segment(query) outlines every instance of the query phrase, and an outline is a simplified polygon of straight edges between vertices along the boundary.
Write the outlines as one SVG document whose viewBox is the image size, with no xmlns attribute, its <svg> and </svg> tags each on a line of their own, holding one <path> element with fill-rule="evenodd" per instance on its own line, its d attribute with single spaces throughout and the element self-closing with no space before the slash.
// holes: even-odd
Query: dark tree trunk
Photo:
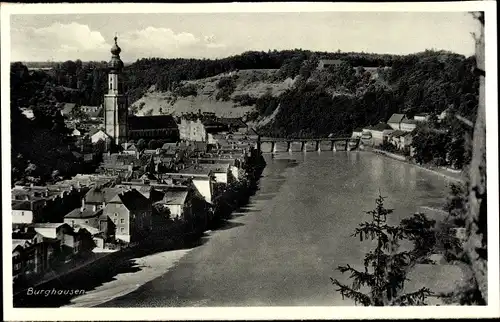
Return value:
<svg viewBox="0 0 500 322">
<path fill-rule="evenodd" d="M 476 39 L 476 56 L 478 76 L 480 77 L 479 102 L 477 116 L 475 124 L 472 151 L 472 158 L 469 173 L 469 200 L 467 223 L 468 240 L 466 246 L 466 250 L 470 260 L 479 289 L 486 303 L 488 295 L 487 266 L 487 229 L 486 218 L 487 214 L 486 205 L 486 130 L 485 107 L 485 79 L 484 75 L 485 65 L 484 26 L 484 16 L 480 16 L 478 20 L 481 22 L 482 27 L 480 33 Z"/>
</svg>

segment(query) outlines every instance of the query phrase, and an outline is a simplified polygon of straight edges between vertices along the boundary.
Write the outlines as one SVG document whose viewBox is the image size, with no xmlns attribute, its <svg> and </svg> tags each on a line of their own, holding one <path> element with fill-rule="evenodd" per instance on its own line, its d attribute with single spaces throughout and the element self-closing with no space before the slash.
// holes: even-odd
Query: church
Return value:
<svg viewBox="0 0 500 322">
<path fill-rule="evenodd" d="M 121 75 L 124 65 L 120 57 L 121 49 L 117 43 L 117 38 L 115 35 L 114 42 L 115 42 L 111 49 L 112 57 L 108 64 L 108 93 L 104 95 L 104 131 L 114 145 L 118 146 L 131 140 L 146 139 L 144 140 L 162 139 L 176 142 L 179 137 L 179 131 L 175 120 L 172 115 L 142 116 L 129 115 L 127 97 L 123 91 Z"/>
</svg>

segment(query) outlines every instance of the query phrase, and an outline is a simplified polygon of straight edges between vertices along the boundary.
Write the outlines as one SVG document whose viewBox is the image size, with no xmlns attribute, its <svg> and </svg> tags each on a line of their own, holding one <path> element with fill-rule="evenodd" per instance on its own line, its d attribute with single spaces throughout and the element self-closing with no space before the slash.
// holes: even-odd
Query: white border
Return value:
<svg viewBox="0 0 500 322">
<path fill-rule="evenodd" d="M 174 319 L 211 320 L 232 319 L 236 320 L 291 319 L 302 319 L 431 318 L 466 318 L 499 317 L 499 245 L 498 241 L 499 207 L 495 196 L 498 196 L 498 133 L 497 94 L 496 1 L 461 1 L 448 3 L 276 3 L 188 4 L 21 4 L 1 3 L 1 12 L 2 106 L 1 110 L 2 122 L 2 193 L 5 202 L 2 203 L 3 221 L 3 240 L 4 250 L 8 249 L 7 245 L 11 245 L 11 233 L 10 204 L 7 197 L 10 193 L 10 130 L 9 85 L 10 49 L 10 14 L 40 14 L 171 13 L 286 12 L 352 11 L 403 11 L 434 12 L 485 11 L 486 67 L 488 74 L 486 80 L 487 130 L 487 182 L 490 199 L 488 204 L 489 284 L 489 306 L 481 307 L 386 307 L 382 308 L 370 307 L 321 307 L 211 308 L 105 309 L 83 308 L 33 309 L 16 309 L 12 307 L 11 258 L 7 252 L 3 251 L 4 275 L 4 320 L 61 320 L 76 321 L 81 319 L 90 320 L 152 320 L 161 318 Z"/>
</svg>

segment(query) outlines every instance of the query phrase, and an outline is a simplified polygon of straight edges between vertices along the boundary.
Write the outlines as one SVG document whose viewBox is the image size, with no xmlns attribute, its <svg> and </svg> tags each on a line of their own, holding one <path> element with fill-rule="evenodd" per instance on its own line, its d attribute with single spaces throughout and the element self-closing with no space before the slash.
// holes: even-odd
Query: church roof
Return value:
<svg viewBox="0 0 500 322">
<path fill-rule="evenodd" d="M 173 116 L 169 115 L 142 116 L 136 116 L 132 115 L 128 117 L 129 130 L 139 130 L 162 129 L 177 129 L 177 124 Z"/>
</svg>

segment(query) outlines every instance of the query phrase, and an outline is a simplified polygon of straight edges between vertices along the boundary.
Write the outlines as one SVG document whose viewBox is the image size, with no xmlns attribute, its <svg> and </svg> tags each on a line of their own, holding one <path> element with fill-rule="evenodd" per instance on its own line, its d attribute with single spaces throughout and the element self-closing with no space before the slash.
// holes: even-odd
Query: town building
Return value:
<svg viewBox="0 0 500 322">
<path fill-rule="evenodd" d="M 152 209 L 150 201 L 134 188 L 129 190 L 126 190 L 116 195 L 108 202 L 106 204 L 103 210 L 103 214 L 109 218 L 116 227 L 115 238 L 127 243 L 135 243 L 148 236 L 152 229 Z"/>
<path fill-rule="evenodd" d="M 121 49 L 117 43 L 117 38 L 115 37 L 115 43 L 111 49 L 112 57 L 108 65 L 109 70 L 108 79 L 108 92 L 104 98 L 104 132 L 111 140 L 115 145 L 119 146 L 131 139 L 155 139 L 159 138 L 168 139 L 175 141 L 178 139 L 178 129 L 175 121 L 171 115 L 143 116 L 128 115 L 127 97 L 123 92 L 121 74 L 124 65 L 120 58 Z"/>
<path fill-rule="evenodd" d="M 361 138 L 361 137 L 363 134 L 363 129 L 361 128 L 357 128 L 353 130 L 352 134 L 352 138 Z"/>
<path fill-rule="evenodd" d="M 163 207 L 168 208 L 171 219 L 185 219 L 188 217 L 192 210 L 188 202 L 190 193 L 190 189 L 186 186 L 171 186 L 164 190 L 162 198 L 154 203 L 154 207 Z"/>
<path fill-rule="evenodd" d="M 60 111 L 62 116 L 68 117 L 72 112 L 75 108 L 76 104 L 74 103 L 64 103 L 61 110 Z"/>
<path fill-rule="evenodd" d="M 394 131 L 392 127 L 385 123 L 381 122 L 375 125 L 363 129 L 363 134 L 361 140 L 365 145 L 372 146 L 376 146 L 382 144 L 388 140 L 390 134 Z"/>
<path fill-rule="evenodd" d="M 94 129 L 89 132 L 91 143 L 94 144 L 98 143 L 99 141 L 108 142 L 109 142 L 109 137 L 104 130 L 100 129 Z"/>
<path fill-rule="evenodd" d="M 394 113 L 389 119 L 387 122 L 388 125 L 394 130 L 401 130 L 401 126 L 400 125 L 404 118 L 405 118 L 405 114 Z"/>
<path fill-rule="evenodd" d="M 339 59 L 334 60 L 328 59 L 320 59 L 318 63 L 318 65 L 317 69 L 320 70 L 327 68 L 331 66 L 339 66 L 344 62 L 341 60 L 337 60 Z"/>
<path fill-rule="evenodd" d="M 83 225 L 92 227 L 97 228 L 99 227 L 99 218 L 102 214 L 102 208 L 98 208 L 96 204 L 87 206 L 83 205 L 81 207 L 75 209 L 67 214 L 64 218 L 64 222 L 72 227 L 79 226 Z"/>
<path fill-rule="evenodd" d="M 409 132 L 413 131 L 415 129 L 417 125 L 417 121 L 415 120 L 410 119 L 405 116 L 401 122 L 400 123 L 400 130 L 404 131 Z"/>
<path fill-rule="evenodd" d="M 42 211 L 45 205 L 45 202 L 42 198 L 37 200 L 11 200 L 12 212 L 12 224 L 31 224 L 37 222 L 41 220 Z M 25 198 L 29 198 L 26 194 Z"/>
</svg>

